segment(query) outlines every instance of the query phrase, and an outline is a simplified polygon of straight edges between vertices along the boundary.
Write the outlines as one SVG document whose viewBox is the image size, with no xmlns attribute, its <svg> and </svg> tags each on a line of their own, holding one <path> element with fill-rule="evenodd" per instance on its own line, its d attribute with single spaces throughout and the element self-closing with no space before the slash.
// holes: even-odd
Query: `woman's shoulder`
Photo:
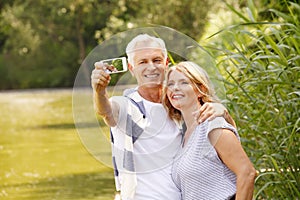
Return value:
<svg viewBox="0 0 300 200">
<path fill-rule="evenodd" d="M 208 126 L 211 127 L 217 127 L 221 128 L 221 127 L 226 125 L 227 123 L 225 119 L 223 118 L 225 117 L 217 117 L 211 120 L 208 120 Z"/>
<path fill-rule="evenodd" d="M 237 134 L 237 131 L 235 127 L 234 127 L 225 120 L 225 118 L 221 117 L 217 117 L 212 120 L 208 121 L 208 133 L 215 129 L 228 129 L 236 134 Z"/>
</svg>

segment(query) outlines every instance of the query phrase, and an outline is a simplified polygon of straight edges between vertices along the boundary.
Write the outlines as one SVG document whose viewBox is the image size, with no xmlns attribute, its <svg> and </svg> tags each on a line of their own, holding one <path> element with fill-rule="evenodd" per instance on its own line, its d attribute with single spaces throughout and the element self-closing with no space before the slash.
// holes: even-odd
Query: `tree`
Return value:
<svg viewBox="0 0 300 200">
<path fill-rule="evenodd" d="M 2 55 L 0 58 L 0 63 L 3 63 L 0 68 L 6 78 L 5 84 L 1 85 L 2 88 L 18 88 L 41 87 L 61 87 L 72 86 L 77 71 L 82 61 L 85 57 L 88 51 L 98 44 L 94 36 L 96 29 L 101 29 L 106 26 L 107 17 L 111 14 L 111 10 L 114 6 L 114 1 L 90 1 L 88 2 L 79 0 L 75 1 L 55 1 L 36 0 L 21 1 L 15 0 L 12 4 L 8 4 L 2 9 L 1 16 L 1 28 L 0 32 L 6 36 L 2 45 Z"/>
<path fill-rule="evenodd" d="M 63 1 L 55 0 L 15 0 L 11 1 L 1 1 L 1 6 L 0 37 L 0 76 L 2 83 L 0 89 L 17 88 L 46 87 L 69 87 L 73 85 L 74 78 L 80 65 L 86 57 L 89 52 L 100 43 L 115 34 L 131 28 L 155 25 L 164 25 L 175 29 L 188 35 L 197 40 L 201 37 L 204 32 L 205 24 L 209 10 L 212 9 L 212 1 L 206 0 L 202 1 L 194 0 L 172 0 L 168 1 L 158 0 L 153 1 L 105 0 L 67 0 Z M 88 78 L 92 66 L 86 66 L 86 75 Z"/>
<path fill-rule="evenodd" d="M 213 10 L 213 2 L 208 0 L 204 0 L 200 1 L 196 0 L 170 0 L 168 1 L 162 0 L 144 1 L 132 0 L 119 0 L 118 5 L 113 11 L 113 16 L 112 14 L 107 25 L 105 34 L 109 36 L 117 31 L 123 31 L 129 28 L 133 28 L 146 26 L 157 25 L 161 25 L 173 28 L 197 40 L 201 37 L 204 31 L 209 11 Z"/>
</svg>

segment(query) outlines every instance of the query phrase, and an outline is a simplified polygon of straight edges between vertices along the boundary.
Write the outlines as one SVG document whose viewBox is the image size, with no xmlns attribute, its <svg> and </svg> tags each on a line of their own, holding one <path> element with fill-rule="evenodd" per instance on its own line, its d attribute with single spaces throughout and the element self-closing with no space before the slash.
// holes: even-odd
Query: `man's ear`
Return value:
<svg viewBox="0 0 300 200">
<path fill-rule="evenodd" d="M 129 63 L 128 64 L 128 68 L 132 76 L 134 76 L 133 70 L 133 66 Z"/>
<path fill-rule="evenodd" d="M 169 60 L 168 56 L 166 60 L 166 65 L 168 69 Z"/>
</svg>

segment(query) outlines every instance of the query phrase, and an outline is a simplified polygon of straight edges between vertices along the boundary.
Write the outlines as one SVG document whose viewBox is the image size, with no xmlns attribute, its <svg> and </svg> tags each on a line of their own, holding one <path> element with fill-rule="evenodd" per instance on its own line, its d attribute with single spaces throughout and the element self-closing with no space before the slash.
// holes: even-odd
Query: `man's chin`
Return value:
<svg viewBox="0 0 300 200">
<path fill-rule="evenodd" d="M 140 87 L 145 88 L 155 88 L 162 87 L 163 84 L 160 82 L 150 82 L 146 83 L 142 84 L 144 85 L 140 85 Z"/>
</svg>

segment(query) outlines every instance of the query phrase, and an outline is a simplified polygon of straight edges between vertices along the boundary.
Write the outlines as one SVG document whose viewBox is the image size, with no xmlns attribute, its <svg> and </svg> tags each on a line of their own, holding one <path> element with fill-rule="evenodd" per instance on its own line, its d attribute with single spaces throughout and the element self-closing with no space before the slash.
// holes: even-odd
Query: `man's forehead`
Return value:
<svg viewBox="0 0 300 200">
<path fill-rule="evenodd" d="M 141 59 L 144 58 L 149 58 L 149 56 L 152 57 L 156 57 L 161 56 L 159 57 L 164 57 L 163 50 L 160 48 L 143 48 L 141 49 L 136 49 L 134 52 L 135 58 Z"/>
</svg>

